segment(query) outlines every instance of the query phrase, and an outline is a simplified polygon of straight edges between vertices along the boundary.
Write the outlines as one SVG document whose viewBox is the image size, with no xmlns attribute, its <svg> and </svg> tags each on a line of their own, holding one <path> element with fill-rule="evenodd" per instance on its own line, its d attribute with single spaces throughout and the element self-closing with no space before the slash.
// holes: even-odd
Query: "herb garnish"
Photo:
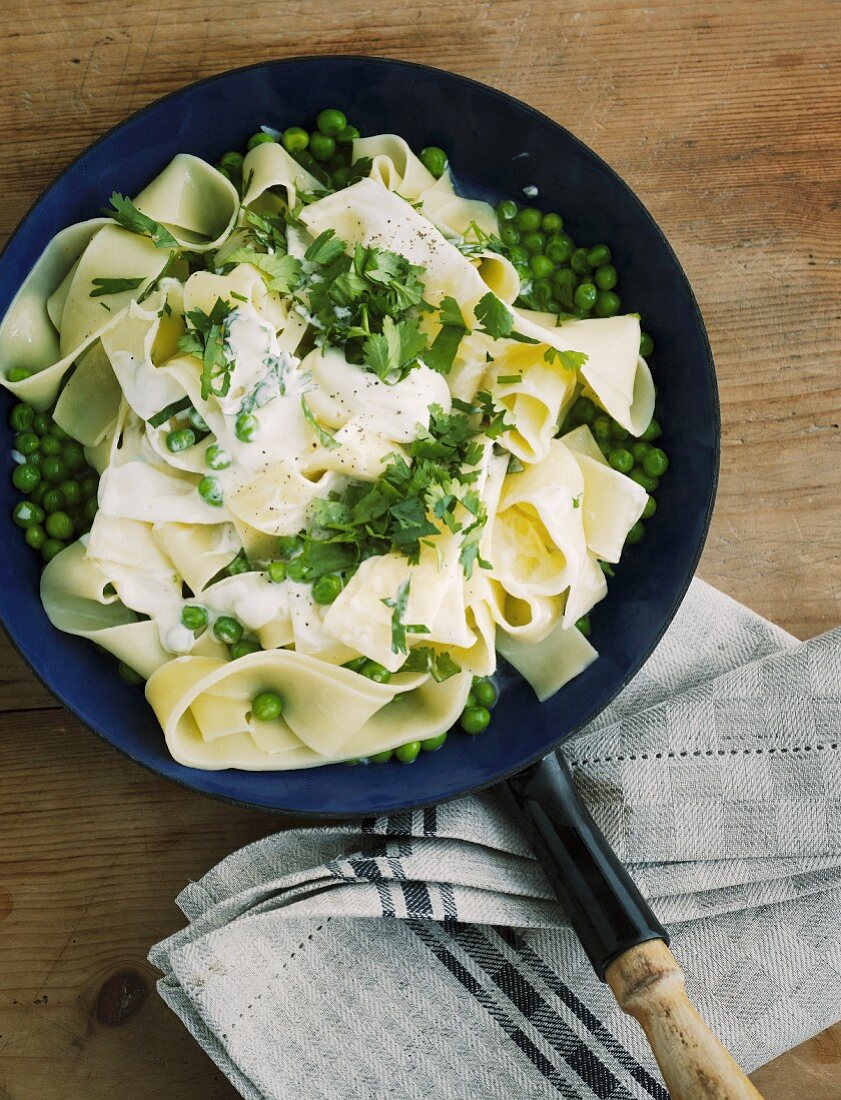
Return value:
<svg viewBox="0 0 841 1100">
<path fill-rule="evenodd" d="M 92 278 L 92 284 L 94 288 L 90 293 L 89 297 L 93 298 L 108 295 L 115 294 L 130 290 L 136 289 L 143 281 L 144 277 L 130 278 L 102 278 Z"/>
<path fill-rule="evenodd" d="M 447 651 L 437 651 L 428 646 L 418 646 L 411 649 L 399 671 L 429 672 L 438 684 L 457 674 L 461 671 L 461 667 Z"/>
<path fill-rule="evenodd" d="M 400 584 L 395 598 L 383 598 L 381 601 L 384 605 L 392 610 L 391 623 L 391 648 L 394 653 L 405 654 L 409 653 L 406 638 L 407 633 L 430 633 L 429 628 L 421 624 L 407 624 L 403 622 L 408 603 L 411 585 L 411 578 L 407 578 Z"/>
<path fill-rule="evenodd" d="M 487 292 L 478 302 L 474 308 L 476 318 L 480 323 L 481 331 L 495 339 L 509 339 L 528 344 L 540 344 L 539 340 L 514 331 L 514 316 L 505 304 L 491 292 Z"/>
<path fill-rule="evenodd" d="M 225 397 L 230 389 L 233 363 L 229 358 L 225 347 L 224 334 L 225 324 L 233 309 L 225 300 L 218 297 L 209 314 L 198 308 L 187 312 L 185 318 L 191 327 L 179 340 L 179 351 L 202 359 L 201 390 L 202 398 L 206 400 L 212 394 L 218 397 Z"/>
<path fill-rule="evenodd" d="M 226 264 L 249 263 L 269 277 L 269 289 L 282 294 L 289 294 L 298 285 L 301 275 L 301 264 L 299 260 L 287 254 L 278 255 L 258 252 L 252 248 L 240 247 L 226 257 Z"/>
<path fill-rule="evenodd" d="M 131 200 L 113 191 L 110 201 L 113 210 L 105 210 L 117 223 L 129 230 L 138 234 L 150 237 L 157 248 L 178 248 L 178 242 L 166 227 L 142 213 Z"/>
<path fill-rule="evenodd" d="M 320 444 L 328 450 L 333 450 L 338 449 L 341 445 L 335 438 L 333 434 L 328 431 L 321 426 L 307 403 L 306 398 L 302 395 L 300 400 L 305 419 L 316 435 Z"/>
<path fill-rule="evenodd" d="M 463 337 L 471 331 L 465 322 L 457 301 L 451 296 L 445 296 L 441 301 L 438 308 L 441 327 L 432 344 L 423 355 L 423 361 L 427 366 L 441 374 L 449 374 L 455 357 Z"/>
</svg>

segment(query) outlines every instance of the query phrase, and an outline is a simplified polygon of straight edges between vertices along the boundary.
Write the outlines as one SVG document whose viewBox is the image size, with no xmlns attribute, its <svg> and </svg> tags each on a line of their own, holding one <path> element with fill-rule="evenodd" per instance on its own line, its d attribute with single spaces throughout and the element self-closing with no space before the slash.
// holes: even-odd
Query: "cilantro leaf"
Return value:
<svg viewBox="0 0 841 1100">
<path fill-rule="evenodd" d="M 346 247 L 345 242 L 335 236 L 335 229 L 329 228 L 316 237 L 314 241 L 310 244 L 305 253 L 305 259 L 312 262 L 325 265 L 330 263 L 345 253 Z"/>
<path fill-rule="evenodd" d="M 509 338 L 514 328 L 514 319 L 512 314 L 505 304 L 491 292 L 487 292 L 479 301 L 474 308 L 475 315 L 481 326 L 480 330 L 495 339 Z"/>
<path fill-rule="evenodd" d="M 588 359 L 587 354 L 568 350 L 560 351 L 552 347 L 547 347 L 544 352 L 544 360 L 551 365 L 558 361 L 563 368 L 574 372 L 584 366 Z"/>
<path fill-rule="evenodd" d="M 135 289 L 144 281 L 144 277 L 130 278 L 106 278 L 92 278 L 92 284 L 95 289 L 90 292 L 89 297 L 93 298 L 122 292 Z"/>
<path fill-rule="evenodd" d="M 106 211 L 118 224 L 131 231 L 151 238 L 157 248 L 178 248 L 178 243 L 174 236 L 160 223 L 143 214 L 134 204 L 131 200 L 115 191 L 111 196 L 110 201 L 113 211 Z"/>
<path fill-rule="evenodd" d="M 408 653 L 406 638 L 407 633 L 430 633 L 429 628 L 420 624 L 404 624 L 403 619 L 407 608 L 411 584 L 411 578 L 407 578 L 400 584 L 395 598 L 383 598 L 380 602 L 392 609 L 391 624 L 391 631 L 392 635 L 391 646 L 392 652 L 406 654 Z"/>
<path fill-rule="evenodd" d="M 302 395 L 300 400 L 302 409 L 307 422 L 313 430 L 320 444 L 328 450 L 335 450 L 341 447 L 341 443 L 337 441 L 332 433 L 322 427 L 318 422 L 307 402 L 305 396 Z"/>
<path fill-rule="evenodd" d="M 300 283 L 301 273 L 301 264 L 299 260 L 287 254 L 282 255 L 258 253 L 253 249 L 244 247 L 235 250 L 226 259 L 226 263 L 249 263 L 269 277 L 269 288 L 281 294 L 289 294 Z"/>
</svg>

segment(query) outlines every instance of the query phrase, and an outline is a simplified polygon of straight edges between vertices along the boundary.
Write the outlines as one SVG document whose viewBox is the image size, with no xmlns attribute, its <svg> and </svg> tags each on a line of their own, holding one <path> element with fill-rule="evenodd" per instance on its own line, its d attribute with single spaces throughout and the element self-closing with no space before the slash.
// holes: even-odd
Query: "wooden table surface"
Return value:
<svg viewBox="0 0 841 1100">
<path fill-rule="evenodd" d="M 608 0 L 393 3 L 379 6 L 359 0 L 300 0 L 243 7 L 218 0 L 43 0 L 3 0 L 0 10 L 0 236 L 5 238 L 49 179 L 92 140 L 131 111 L 199 77 L 258 60 L 304 53 L 370 53 L 431 63 L 485 81 L 523 98 L 573 130 L 613 165 L 642 198 L 673 242 L 698 295 L 715 351 L 723 408 L 722 478 L 716 514 L 700 574 L 804 639 L 841 620 L 839 296 L 839 174 L 841 5 L 829 0 L 767 0 L 763 3 Z M 110 750 L 56 706 L 4 641 L 0 660 L 0 818 L 3 840 L 0 874 L 0 1082 L 3 1098 L 228 1098 L 237 1095 L 154 993 L 155 974 L 144 958 L 150 945 L 183 924 L 173 896 L 226 853 L 278 827 L 276 819 L 215 803 L 153 777 Z M 754 1077 L 769 1100 L 798 1095 L 823 1100 L 841 1096 L 841 1024 L 759 1070 Z"/>
</svg>

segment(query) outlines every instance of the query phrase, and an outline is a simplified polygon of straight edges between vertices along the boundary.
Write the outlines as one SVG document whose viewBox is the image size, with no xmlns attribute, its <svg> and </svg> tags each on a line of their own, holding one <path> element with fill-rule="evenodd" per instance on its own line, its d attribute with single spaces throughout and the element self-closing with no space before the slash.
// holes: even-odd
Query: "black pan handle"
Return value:
<svg viewBox="0 0 841 1100">
<path fill-rule="evenodd" d="M 507 781 L 507 785 L 527 834 L 572 926 L 601 981 L 608 965 L 631 947 L 653 939 L 661 939 L 668 945 L 669 937 L 578 796 L 569 767 L 561 753 L 548 756 Z"/>
</svg>

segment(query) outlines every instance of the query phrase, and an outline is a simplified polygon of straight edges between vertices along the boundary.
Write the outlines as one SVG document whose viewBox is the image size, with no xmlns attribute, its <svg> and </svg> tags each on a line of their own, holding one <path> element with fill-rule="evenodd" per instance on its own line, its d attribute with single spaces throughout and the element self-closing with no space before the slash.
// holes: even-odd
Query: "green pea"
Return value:
<svg viewBox="0 0 841 1100">
<path fill-rule="evenodd" d="M 31 424 L 33 430 L 40 436 L 49 435 L 53 426 L 52 418 L 48 413 L 40 412 L 35 414 Z"/>
<path fill-rule="evenodd" d="M 343 583 L 341 577 L 336 574 L 325 574 L 317 579 L 313 585 L 312 590 L 312 594 L 314 601 L 318 604 L 323 605 L 332 604 L 342 591 Z"/>
<path fill-rule="evenodd" d="M 597 268 L 593 277 L 596 286 L 601 290 L 610 291 L 616 286 L 618 279 L 616 268 L 608 263 Z"/>
<path fill-rule="evenodd" d="M 234 576 L 249 572 L 251 568 L 250 563 L 244 549 L 240 549 L 234 558 L 228 564 L 225 568 L 225 571 L 228 576 Z"/>
<path fill-rule="evenodd" d="M 651 445 L 645 441 L 637 440 L 631 445 L 630 449 L 634 459 L 635 463 L 639 464 L 646 453 L 651 450 Z"/>
<path fill-rule="evenodd" d="M 588 614 L 576 621 L 575 626 L 585 637 L 589 637 L 591 630 L 591 624 Z"/>
<path fill-rule="evenodd" d="M 66 544 L 58 538 L 46 538 L 41 547 L 41 556 L 45 563 L 49 562 L 59 553 L 64 549 Z"/>
<path fill-rule="evenodd" d="M 220 160 L 220 167 L 233 174 L 241 173 L 242 169 L 243 161 L 243 156 L 240 152 L 232 150 L 224 153 Z"/>
<path fill-rule="evenodd" d="M 28 378 L 32 377 L 33 372 L 27 368 L 17 367 L 13 367 L 8 371 L 6 376 L 8 381 L 11 383 L 18 383 L 24 381 Z"/>
<path fill-rule="evenodd" d="M 223 501 L 223 494 L 221 484 L 217 478 L 210 476 L 205 476 L 199 482 L 197 488 L 200 497 L 208 504 L 217 507 L 222 505 Z"/>
<path fill-rule="evenodd" d="M 118 664 L 118 675 L 123 681 L 132 686 L 136 686 L 144 682 L 144 678 L 132 668 L 121 660 Z"/>
<path fill-rule="evenodd" d="M 640 355 L 646 358 L 652 354 L 654 350 L 654 342 L 652 338 L 648 333 L 642 332 L 640 340 Z"/>
<path fill-rule="evenodd" d="M 482 706 L 466 707 L 461 716 L 460 723 L 462 730 L 466 733 L 472 735 L 478 734 L 486 730 L 490 722 L 490 713 L 488 709 Z"/>
<path fill-rule="evenodd" d="M 604 244 L 599 244 L 589 249 L 586 256 L 588 264 L 592 267 L 600 267 L 610 263 L 612 256 L 610 248 Z"/>
<path fill-rule="evenodd" d="M 273 721 L 281 716 L 283 708 L 283 701 L 277 693 L 272 691 L 264 691 L 255 696 L 252 702 L 252 714 L 258 721 Z"/>
<path fill-rule="evenodd" d="M 516 217 L 516 222 L 519 229 L 524 232 L 531 232 L 539 229 L 542 222 L 542 212 L 535 208 L 527 208 L 520 209 Z"/>
<path fill-rule="evenodd" d="M 657 439 L 662 435 L 662 429 L 658 421 L 653 417 L 649 424 L 639 437 L 642 440 L 648 442 L 652 442 Z"/>
<path fill-rule="evenodd" d="M 613 291 L 607 290 L 599 290 L 597 294 L 594 309 L 595 316 L 603 318 L 614 316 L 619 312 L 621 305 L 621 300 Z"/>
<path fill-rule="evenodd" d="M 34 409 L 30 405 L 21 402 L 14 405 L 10 411 L 9 418 L 10 427 L 17 432 L 27 431 L 33 428 L 34 420 L 36 415 Z"/>
<path fill-rule="evenodd" d="M 502 227 L 500 231 L 500 238 L 506 246 L 510 247 L 518 245 L 520 238 L 520 232 L 515 226 L 508 224 Z M 509 257 L 513 260 L 509 252 Z M 529 254 L 526 251 L 526 256 Z"/>
<path fill-rule="evenodd" d="M 592 424 L 592 432 L 596 439 L 600 441 L 606 441 L 610 439 L 611 433 L 611 421 L 609 417 L 605 415 L 598 415 Z"/>
<path fill-rule="evenodd" d="M 86 464 L 83 446 L 74 440 L 68 440 L 64 445 L 62 452 L 62 457 L 66 466 L 71 473 L 78 473 Z"/>
<path fill-rule="evenodd" d="M 629 474 L 630 478 L 642 487 L 650 494 L 655 492 L 659 486 L 659 478 L 650 476 L 637 466 Z"/>
<path fill-rule="evenodd" d="M 195 431 L 201 433 L 205 433 L 209 431 L 209 427 L 200 412 L 195 408 L 191 406 L 187 413 L 187 417 Z"/>
<path fill-rule="evenodd" d="M 260 422 L 257 416 L 251 413 L 244 412 L 238 415 L 235 422 L 235 433 L 237 438 L 244 442 L 253 442 L 257 435 L 260 427 Z"/>
<path fill-rule="evenodd" d="M 659 448 L 652 448 L 648 453 L 644 455 L 641 463 L 643 471 L 650 477 L 660 477 L 664 475 L 668 469 L 669 465 L 669 460 L 665 452 Z"/>
<path fill-rule="evenodd" d="M 236 660 L 243 657 L 262 650 L 259 642 L 243 639 L 238 642 L 232 644 L 228 647 L 229 655 L 232 660 Z"/>
<path fill-rule="evenodd" d="M 563 228 L 563 219 L 559 214 L 552 212 L 543 215 L 541 222 L 541 227 L 544 232 L 548 234 L 552 234 L 559 233 Z"/>
<path fill-rule="evenodd" d="M 529 260 L 529 266 L 535 278 L 543 280 L 549 278 L 554 270 L 555 266 L 547 256 L 540 254 L 533 254 Z M 552 292 L 551 284 L 547 284 L 548 290 L 547 298 Z"/>
<path fill-rule="evenodd" d="M 531 279 L 532 275 L 531 270 L 528 264 L 515 263 L 514 266 L 522 285 L 528 283 Z"/>
<path fill-rule="evenodd" d="M 182 608 L 180 618 L 182 625 L 189 629 L 194 631 L 202 629 L 207 625 L 208 619 L 208 613 L 205 607 L 197 605 L 187 605 Z"/>
<path fill-rule="evenodd" d="M 645 520 L 649 519 L 656 513 L 657 507 L 656 498 L 649 496 L 642 514 L 642 519 Z"/>
<path fill-rule="evenodd" d="M 580 423 L 589 425 L 593 424 L 598 413 L 597 407 L 591 399 L 584 397 L 579 397 L 572 407 L 572 414 Z"/>
<path fill-rule="evenodd" d="M 474 685 L 472 691 L 478 705 L 487 709 L 492 708 L 498 700 L 498 693 L 494 683 L 489 679 L 483 678 L 478 680 Z"/>
<path fill-rule="evenodd" d="M 42 525 L 38 524 L 33 524 L 26 529 L 24 537 L 27 544 L 32 548 L 36 550 L 40 550 L 47 538 L 46 533 Z"/>
<path fill-rule="evenodd" d="M 530 255 L 525 248 L 518 244 L 515 244 L 508 248 L 508 259 L 514 264 L 528 264 Z"/>
<path fill-rule="evenodd" d="M 13 449 L 24 456 L 32 455 L 38 450 L 41 444 L 41 440 L 32 430 L 17 433 L 14 438 L 13 443 Z"/>
<path fill-rule="evenodd" d="M 83 499 L 88 500 L 96 496 L 98 489 L 98 478 L 94 476 L 89 476 L 82 479 L 80 483 Z"/>
<path fill-rule="evenodd" d="M 344 766 L 356 766 L 361 763 L 365 763 L 367 761 L 363 758 L 350 758 L 342 762 Z"/>
<path fill-rule="evenodd" d="M 344 113 L 340 110 L 333 108 L 327 108 L 319 112 L 316 120 L 316 124 L 321 134 L 334 138 L 338 136 L 344 129 L 347 125 L 347 119 Z"/>
<path fill-rule="evenodd" d="M 464 707 L 467 708 L 475 707 L 477 704 L 476 698 L 472 690 L 468 694 L 465 701 Z"/>
<path fill-rule="evenodd" d="M 395 753 L 396 758 L 402 763 L 407 764 L 413 763 L 419 755 L 423 746 L 420 741 L 412 741 L 396 748 Z"/>
<path fill-rule="evenodd" d="M 283 131 L 281 141 L 284 149 L 291 154 L 299 153 L 307 149 L 310 139 L 309 134 L 303 128 L 292 126 Z"/>
<path fill-rule="evenodd" d="M 546 254 L 555 264 L 564 264 L 568 262 L 573 253 L 575 247 L 573 239 L 569 235 L 562 233 L 555 233 L 548 239 L 546 247 Z"/>
<path fill-rule="evenodd" d="M 17 526 L 24 528 L 43 523 L 45 516 L 44 510 L 38 505 L 28 500 L 17 502 L 13 510 L 13 520 Z"/>
<path fill-rule="evenodd" d="M 15 467 L 12 476 L 12 483 L 19 491 L 26 494 L 30 492 L 37 486 L 41 479 L 41 472 L 37 466 L 28 464 L 23 464 Z"/>
<path fill-rule="evenodd" d="M 68 541 L 72 539 L 74 535 L 74 526 L 70 515 L 65 511 L 59 510 L 47 515 L 45 523 L 46 532 L 50 538 Z"/>
<path fill-rule="evenodd" d="M 98 502 L 96 496 L 86 501 L 84 507 L 84 513 L 86 518 L 92 523 L 98 511 Z"/>
<path fill-rule="evenodd" d="M 218 173 L 230 182 L 234 182 L 233 181 L 232 173 L 227 169 L 221 166 L 217 167 Z"/>
<path fill-rule="evenodd" d="M 338 168 L 333 174 L 332 181 L 334 189 L 339 190 L 347 186 L 350 181 L 350 171 L 346 168 Z"/>
<path fill-rule="evenodd" d="M 545 304 L 544 309 L 546 311 L 558 315 L 561 313 L 561 307 L 557 301 L 551 300 Z"/>
<path fill-rule="evenodd" d="M 209 445 L 205 451 L 205 463 L 210 469 L 217 470 L 222 470 L 228 468 L 232 463 L 232 457 L 218 444 L 214 443 Z"/>
<path fill-rule="evenodd" d="M 594 284 L 587 282 L 583 282 L 576 289 L 574 295 L 574 302 L 577 308 L 581 310 L 591 310 L 597 301 L 597 290 Z"/>
<path fill-rule="evenodd" d="M 591 266 L 587 258 L 588 254 L 588 250 L 584 248 L 576 248 L 570 256 L 570 265 L 575 272 L 580 275 L 589 275 Z"/>
<path fill-rule="evenodd" d="M 40 481 L 28 494 L 29 498 L 35 503 L 42 506 L 44 496 L 48 490 L 47 483 Z"/>
<path fill-rule="evenodd" d="M 166 437 L 166 444 L 168 449 L 173 453 L 181 453 L 189 449 L 195 445 L 196 441 L 196 436 L 192 429 L 188 428 L 183 428 L 170 431 Z"/>
<path fill-rule="evenodd" d="M 275 139 L 268 134 L 262 131 L 253 134 L 248 140 L 247 145 L 247 150 L 250 151 L 260 144 L 270 143 L 274 142 Z"/>
<path fill-rule="evenodd" d="M 40 447 L 42 455 L 56 456 L 61 454 L 63 449 L 61 441 L 50 435 L 46 435 L 40 439 Z"/>
<path fill-rule="evenodd" d="M 286 580 L 287 573 L 287 568 L 285 563 L 281 561 L 270 561 L 266 568 L 266 572 L 271 582 L 279 584 Z"/>
<path fill-rule="evenodd" d="M 641 521 L 637 521 L 631 528 L 628 533 L 625 540 L 626 544 L 631 545 L 635 544 L 641 541 L 645 533 L 645 526 Z"/>
<path fill-rule="evenodd" d="M 360 139 L 360 132 L 357 127 L 347 124 L 339 134 L 335 135 L 336 140 L 338 145 L 351 145 L 353 141 Z"/>
<path fill-rule="evenodd" d="M 441 177 L 447 168 L 448 164 L 448 158 L 444 150 L 439 147 L 433 146 L 423 148 L 419 155 L 421 162 L 436 179 Z"/>
<path fill-rule="evenodd" d="M 233 617 L 224 615 L 217 618 L 213 624 L 213 633 L 222 642 L 230 645 L 240 641 L 243 635 L 243 628 L 239 621 Z"/>
<path fill-rule="evenodd" d="M 626 440 L 630 437 L 630 432 L 616 421 L 611 418 L 610 429 L 610 433 L 612 438 L 617 441 L 622 442 Z"/>
<path fill-rule="evenodd" d="M 552 286 L 548 279 L 534 279 L 532 287 L 532 294 L 540 306 L 543 307 L 551 300 L 552 290 Z"/>
<path fill-rule="evenodd" d="M 380 664 L 367 658 L 360 671 L 363 676 L 377 683 L 386 684 L 390 681 L 391 675 L 390 671 Z"/>
<path fill-rule="evenodd" d="M 546 236 L 538 230 L 525 232 L 522 238 L 522 246 L 530 253 L 542 253 L 546 244 Z"/>
<path fill-rule="evenodd" d="M 633 470 L 634 462 L 633 456 L 630 451 L 624 448 L 613 448 L 608 455 L 608 463 L 615 469 L 621 473 L 626 474 Z"/>
<path fill-rule="evenodd" d="M 519 209 L 518 205 L 514 200 L 508 199 L 504 199 L 499 202 L 496 208 L 496 212 L 499 220 L 503 222 L 507 221 L 511 221 L 516 218 Z"/>
<path fill-rule="evenodd" d="M 326 163 L 335 154 L 336 148 L 336 141 L 332 138 L 317 131 L 310 134 L 309 150 L 315 160 L 319 163 Z"/>
<path fill-rule="evenodd" d="M 348 150 L 338 149 L 336 154 L 327 162 L 326 169 L 332 176 L 340 170 L 348 167 L 347 161 L 348 155 Z"/>
<path fill-rule="evenodd" d="M 68 508 L 73 508 L 79 505 L 82 500 L 82 491 L 80 482 L 74 479 L 67 479 L 59 484 L 59 490 L 62 494 Z"/>
<path fill-rule="evenodd" d="M 59 456 L 46 456 L 41 463 L 41 472 L 45 479 L 50 483 L 57 484 L 67 478 L 69 472 L 65 463 Z"/>
<path fill-rule="evenodd" d="M 63 491 L 60 487 L 49 489 L 45 492 L 41 502 L 46 514 L 50 514 L 64 510 L 67 504 Z"/>
<path fill-rule="evenodd" d="M 389 749 L 372 755 L 368 758 L 372 764 L 380 764 L 389 762 L 394 757 L 394 751 Z"/>
<path fill-rule="evenodd" d="M 553 296 L 563 307 L 569 310 L 574 307 L 574 296 L 578 281 L 577 275 L 568 268 L 560 268 L 555 271 L 553 283 Z"/>
<path fill-rule="evenodd" d="M 421 743 L 423 751 L 434 752 L 438 750 L 443 746 L 447 739 L 448 733 L 445 731 L 432 737 L 424 739 Z"/>
<path fill-rule="evenodd" d="M 368 659 L 364 656 L 360 656 L 344 663 L 342 667 L 358 673 L 362 670 Z"/>
<path fill-rule="evenodd" d="M 287 564 L 287 578 L 296 583 L 301 583 L 306 580 L 308 571 L 306 566 L 301 558 L 295 558 Z"/>
</svg>

